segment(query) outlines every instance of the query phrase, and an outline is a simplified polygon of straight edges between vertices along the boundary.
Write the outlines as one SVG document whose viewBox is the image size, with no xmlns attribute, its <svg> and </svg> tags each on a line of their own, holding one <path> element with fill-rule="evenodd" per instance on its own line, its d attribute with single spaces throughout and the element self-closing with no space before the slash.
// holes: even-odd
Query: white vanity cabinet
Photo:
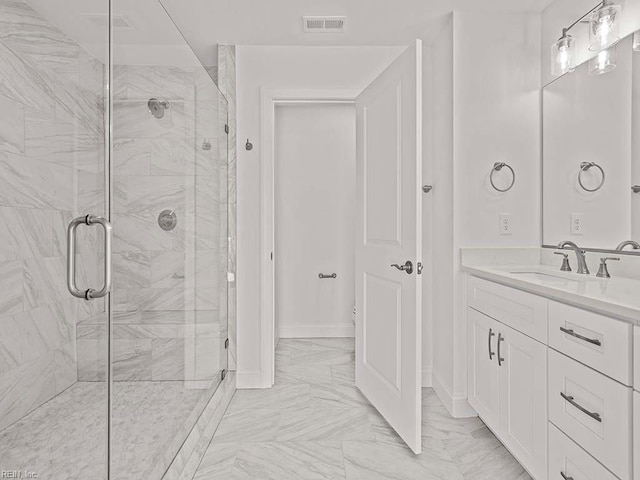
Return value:
<svg viewBox="0 0 640 480">
<path fill-rule="evenodd" d="M 640 328 L 621 320 L 549 299 L 545 297 L 470 275 L 467 280 L 468 360 L 468 402 L 534 479 L 615 480 L 640 480 Z"/>
<path fill-rule="evenodd" d="M 499 322 L 468 307 L 469 340 L 468 349 L 468 400 L 487 426 L 495 432 L 498 432 L 500 391 L 499 385 L 500 379 L 500 373 L 496 355 L 496 345 L 499 328 Z"/>
<path fill-rule="evenodd" d="M 640 392 L 635 391 L 633 395 L 634 411 L 633 416 L 634 420 L 633 425 L 634 434 L 633 443 L 633 450 L 634 454 L 633 458 L 634 466 L 634 480 L 640 480 Z"/>
<path fill-rule="evenodd" d="M 633 404 L 633 448 L 634 480 L 640 480 L 640 327 L 636 326 L 634 329 L 634 383 Z"/>
<path fill-rule="evenodd" d="M 547 404 L 544 400 L 547 394 L 547 350 L 546 346 L 509 327 L 502 325 L 499 333 L 502 343 L 500 349 L 501 358 L 500 373 L 499 434 L 502 442 L 531 474 L 538 479 L 546 478 L 547 452 Z"/>
<path fill-rule="evenodd" d="M 493 308 L 487 309 L 502 320 L 497 320 L 469 305 L 467 311 L 469 330 L 468 401 L 483 420 L 535 479 L 547 479 L 547 349 L 545 345 L 506 324 L 509 320 L 508 311 L 513 310 L 519 313 L 516 324 L 526 325 L 528 330 L 542 338 L 546 338 L 546 315 L 542 319 L 544 326 L 535 325 L 540 319 L 540 311 L 547 311 L 541 304 L 538 297 L 502 295 L 509 293 L 497 285 L 471 278 L 468 293 L 476 298 L 487 299 L 486 288 L 492 297 Z M 467 302 L 481 308 L 477 302 Z"/>
</svg>

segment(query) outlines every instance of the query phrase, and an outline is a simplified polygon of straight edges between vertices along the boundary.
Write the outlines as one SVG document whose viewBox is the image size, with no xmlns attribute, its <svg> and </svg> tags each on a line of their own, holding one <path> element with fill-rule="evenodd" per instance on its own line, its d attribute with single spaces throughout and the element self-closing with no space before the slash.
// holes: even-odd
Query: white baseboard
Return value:
<svg viewBox="0 0 640 480">
<path fill-rule="evenodd" d="M 237 389 L 245 389 L 268 388 L 263 383 L 262 378 L 262 374 L 261 370 L 252 370 L 242 371 L 238 370 L 236 373 L 236 385 Z"/>
<path fill-rule="evenodd" d="M 326 326 L 322 325 L 300 326 L 280 326 L 279 328 L 280 338 L 312 338 L 335 337 L 355 337 L 355 327 L 351 324 L 347 324 L 345 325 L 340 325 Z"/>
<path fill-rule="evenodd" d="M 476 417 L 477 414 L 467 401 L 466 396 L 459 395 L 457 396 L 452 395 L 450 391 L 441 380 L 436 373 L 432 373 L 432 386 L 435 392 L 445 407 L 449 412 L 453 418 L 461 418 Z"/>
<path fill-rule="evenodd" d="M 425 388 L 432 387 L 433 383 L 433 376 L 432 367 L 424 367 L 422 371 L 422 387 Z"/>
</svg>

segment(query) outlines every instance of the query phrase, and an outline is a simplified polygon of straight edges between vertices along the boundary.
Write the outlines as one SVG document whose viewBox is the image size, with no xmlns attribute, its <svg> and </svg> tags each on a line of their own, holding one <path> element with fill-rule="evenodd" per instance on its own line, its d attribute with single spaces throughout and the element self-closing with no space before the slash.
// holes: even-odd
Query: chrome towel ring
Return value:
<svg viewBox="0 0 640 480">
<path fill-rule="evenodd" d="M 580 170 L 578 174 L 578 180 L 580 187 L 584 190 L 588 192 L 594 192 L 600 190 L 604 184 L 605 180 L 605 172 L 601 166 L 594 162 L 582 162 L 580 165 Z M 593 167 L 599 169 L 602 177 L 600 183 L 596 187 L 592 189 L 587 187 L 583 184 L 582 177 L 583 172 L 589 171 L 588 170 Z"/>
<path fill-rule="evenodd" d="M 516 180 L 516 176 L 513 168 L 509 165 L 503 162 L 496 162 L 493 166 L 492 170 L 490 174 L 490 182 L 493 188 L 499 192 L 503 193 L 509 191 L 514 185 Z M 512 179 L 511 184 L 505 189 L 498 188 L 494 182 L 494 173 L 499 171 L 505 167 L 511 171 Z"/>
</svg>

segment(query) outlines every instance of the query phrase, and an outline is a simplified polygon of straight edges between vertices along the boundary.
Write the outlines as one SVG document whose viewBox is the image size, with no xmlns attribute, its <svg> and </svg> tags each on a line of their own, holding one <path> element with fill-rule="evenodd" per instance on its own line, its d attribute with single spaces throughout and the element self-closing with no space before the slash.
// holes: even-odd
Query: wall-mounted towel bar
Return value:
<svg viewBox="0 0 640 480">
<path fill-rule="evenodd" d="M 319 273 L 318 276 L 321 279 L 329 279 L 329 278 L 333 279 L 337 278 L 337 274 L 335 273 L 329 274 Z"/>
</svg>

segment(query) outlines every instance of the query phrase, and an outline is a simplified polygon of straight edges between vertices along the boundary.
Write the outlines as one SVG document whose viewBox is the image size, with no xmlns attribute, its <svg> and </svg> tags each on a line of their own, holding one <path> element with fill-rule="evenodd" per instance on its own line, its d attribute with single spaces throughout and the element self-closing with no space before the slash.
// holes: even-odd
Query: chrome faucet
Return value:
<svg viewBox="0 0 640 480">
<path fill-rule="evenodd" d="M 625 247 L 630 246 L 631 246 L 633 250 L 636 250 L 640 249 L 640 244 L 637 242 L 632 240 L 628 240 L 620 243 L 615 249 L 617 251 L 622 251 Z"/>
<path fill-rule="evenodd" d="M 563 241 L 558 244 L 558 248 L 563 249 L 567 247 L 571 248 L 575 253 L 577 258 L 578 266 L 576 273 L 580 274 L 584 274 L 588 275 L 590 273 L 587 265 L 585 255 L 585 251 L 578 247 L 574 242 L 568 241 Z"/>
</svg>

